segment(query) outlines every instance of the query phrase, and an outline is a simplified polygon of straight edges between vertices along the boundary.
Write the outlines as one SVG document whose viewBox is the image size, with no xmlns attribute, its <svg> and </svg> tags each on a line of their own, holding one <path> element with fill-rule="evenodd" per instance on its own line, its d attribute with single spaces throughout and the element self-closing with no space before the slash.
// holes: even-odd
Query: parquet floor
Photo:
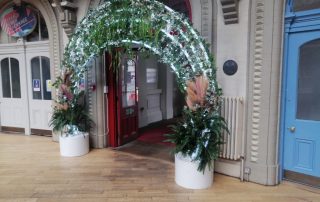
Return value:
<svg viewBox="0 0 320 202">
<path fill-rule="evenodd" d="M 178 201 L 183 202 L 194 201 L 198 202 L 205 201 L 225 202 L 230 201 L 269 201 L 286 201 L 290 202 L 303 201 L 320 201 L 320 191 L 299 185 L 287 183 L 272 187 L 267 187 L 251 183 L 242 183 L 237 179 L 217 174 L 215 176 L 214 186 L 207 190 L 189 190 L 178 187 L 174 181 L 174 168 L 173 163 L 162 160 L 155 160 L 150 158 L 108 149 L 92 150 L 87 156 L 72 158 L 64 158 L 59 156 L 59 145 L 46 137 L 0 134 L 0 201 L 18 201 L 33 202 L 52 201 L 56 202 L 73 201 L 81 202 L 110 201 L 120 202 L 135 201 L 149 202 L 160 201 Z"/>
</svg>

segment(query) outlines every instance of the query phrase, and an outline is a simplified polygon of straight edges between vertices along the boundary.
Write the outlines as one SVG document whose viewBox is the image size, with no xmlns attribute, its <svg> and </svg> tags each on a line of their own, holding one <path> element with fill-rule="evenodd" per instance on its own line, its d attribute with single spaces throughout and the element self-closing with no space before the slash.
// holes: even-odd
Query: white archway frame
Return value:
<svg viewBox="0 0 320 202">
<path fill-rule="evenodd" d="M 63 64 L 65 68 L 74 72 L 72 77 L 74 88 L 75 95 L 80 91 L 77 86 L 87 70 L 86 65 L 90 60 L 106 49 L 108 50 L 114 47 L 127 47 L 133 44 L 137 44 L 160 57 L 161 62 L 168 64 L 177 76 L 179 84 L 185 89 L 186 81 L 191 80 L 196 76 L 204 74 L 209 78 L 209 86 L 207 94 L 207 100 L 218 107 L 218 102 L 221 92 L 216 82 L 216 72 L 213 58 L 210 54 L 208 46 L 205 42 L 193 28 L 187 19 L 171 9 L 155 0 L 148 0 L 128 1 L 131 5 L 127 8 L 123 7 L 115 8 L 114 4 L 125 1 L 109 0 L 88 14 L 79 24 L 65 51 Z M 139 33 L 135 33 L 130 27 L 139 26 L 144 23 L 152 26 L 147 32 L 157 32 L 158 34 L 151 35 L 150 38 L 144 38 L 138 37 Z M 118 24 L 129 23 L 130 28 L 125 30 Z M 116 26 L 117 30 L 111 30 Z M 130 8 L 141 8 L 139 9 L 132 9 Z M 143 12 L 143 18 L 140 16 Z M 121 16 L 130 16 L 124 18 Z"/>
</svg>

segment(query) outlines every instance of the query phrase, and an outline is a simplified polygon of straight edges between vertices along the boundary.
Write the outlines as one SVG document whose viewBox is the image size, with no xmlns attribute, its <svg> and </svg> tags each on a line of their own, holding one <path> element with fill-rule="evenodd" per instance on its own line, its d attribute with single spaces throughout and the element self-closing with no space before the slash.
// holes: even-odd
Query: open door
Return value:
<svg viewBox="0 0 320 202">
<path fill-rule="evenodd" d="M 136 76 L 136 57 L 131 58 L 127 56 L 123 56 L 121 60 L 121 64 L 119 69 L 115 71 L 111 68 L 112 58 L 107 55 L 106 58 L 106 65 L 108 69 L 107 73 L 108 97 L 108 115 L 109 137 L 109 146 L 114 147 L 120 146 L 137 138 L 138 136 L 138 110 L 137 99 Z"/>
</svg>

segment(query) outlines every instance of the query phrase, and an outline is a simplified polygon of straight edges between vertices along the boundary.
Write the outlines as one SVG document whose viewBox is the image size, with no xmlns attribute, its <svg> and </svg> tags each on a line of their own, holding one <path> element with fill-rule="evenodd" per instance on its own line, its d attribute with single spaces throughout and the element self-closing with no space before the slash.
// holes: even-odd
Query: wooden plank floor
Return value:
<svg viewBox="0 0 320 202">
<path fill-rule="evenodd" d="M 0 134 L 0 201 L 40 201 L 75 201 L 79 202 L 112 201 L 118 202 L 135 201 L 179 201 L 183 202 L 194 201 L 213 201 L 217 202 L 238 201 L 286 201 L 290 202 L 303 201 L 320 201 L 320 194 L 319 190 L 293 184 L 287 183 L 272 187 L 268 187 L 246 182 L 242 183 L 237 179 L 217 174 L 215 176 L 214 186 L 207 190 L 187 190 L 176 185 L 174 181 L 174 168 L 173 163 L 166 161 L 161 161 L 108 149 L 92 150 L 87 156 L 72 158 L 64 158 L 59 156 L 59 145 L 46 137 Z"/>
</svg>

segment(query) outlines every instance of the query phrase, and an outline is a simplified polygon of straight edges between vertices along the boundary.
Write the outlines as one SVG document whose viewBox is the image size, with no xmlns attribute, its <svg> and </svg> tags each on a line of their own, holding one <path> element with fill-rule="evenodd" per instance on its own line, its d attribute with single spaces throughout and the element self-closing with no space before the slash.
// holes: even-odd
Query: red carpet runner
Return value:
<svg viewBox="0 0 320 202">
<path fill-rule="evenodd" d="M 169 125 L 162 125 L 144 128 L 140 130 L 139 129 L 140 137 L 136 140 L 141 141 L 147 143 L 153 144 L 157 144 L 169 146 L 174 146 L 174 144 L 167 142 L 162 142 L 167 138 L 163 135 L 166 134 L 167 134 L 171 132 L 171 129 L 167 126 Z"/>
</svg>

